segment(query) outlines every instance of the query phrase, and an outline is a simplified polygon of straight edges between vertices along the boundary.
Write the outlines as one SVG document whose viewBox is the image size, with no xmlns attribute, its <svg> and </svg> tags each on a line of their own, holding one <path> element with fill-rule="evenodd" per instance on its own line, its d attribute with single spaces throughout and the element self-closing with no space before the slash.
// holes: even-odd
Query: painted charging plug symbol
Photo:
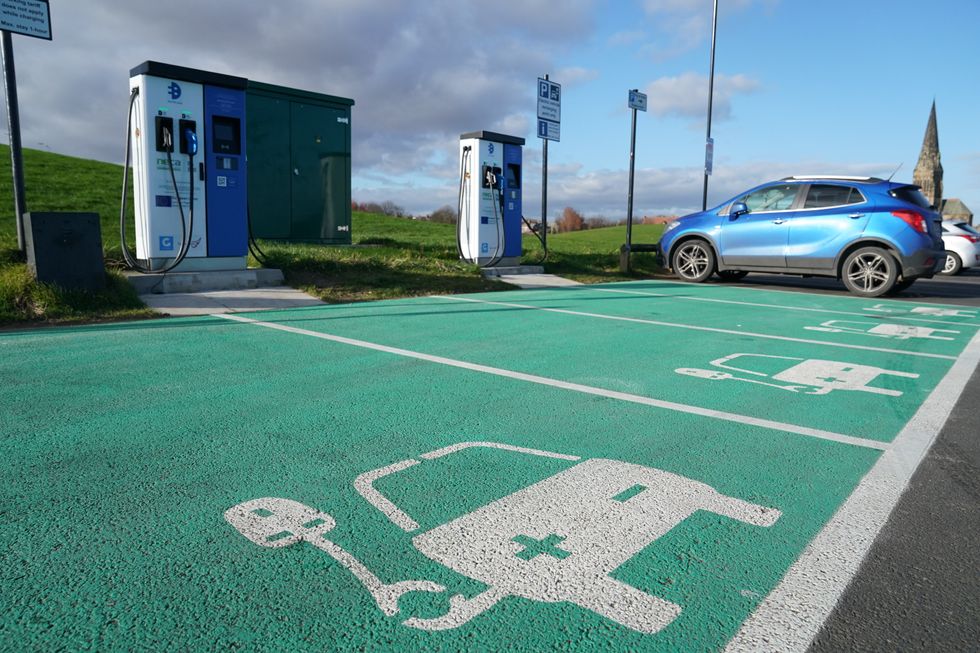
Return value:
<svg viewBox="0 0 980 653">
<path fill-rule="evenodd" d="M 302 542 L 306 542 L 325 552 L 353 574 L 368 591 L 384 614 L 391 616 L 398 612 L 398 600 L 404 594 L 415 591 L 443 592 L 446 588 L 436 583 L 427 581 L 404 581 L 391 584 L 384 583 L 350 553 L 326 538 L 326 534 L 335 527 L 336 521 L 328 514 L 314 509 L 292 500 L 279 498 L 262 498 L 238 504 L 224 513 L 225 519 L 250 541 L 262 547 L 281 548 Z"/>
<path fill-rule="evenodd" d="M 884 304 L 877 304 L 871 307 L 868 307 L 864 310 L 882 313 L 893 314 L 907 314 L 924 315 L 946 317 L 954 317 L 975 318 L 978 316 L 978 312 L 974 310 L 970 310 L 946 308 L 938 306 L 921 306 L 915 307 L 910 310 L 895 307 Z"/>
<path fill-rule="evenodd" d="M 935 335 L 940 333 L 959 334 L 961 331 L 915 326 L 883 323 L 874 325 L 870 328 L 863 322 L 840 320 L 829 320 L 817 326 L 805 326 L 803 329 L 829 333 L 842 333 L 860 335 L 899 340 L 920 339 L 926 339 L 952 341 L 953 337 Z"/>
<path fill-rule="evenodd" d="M 408 618 L 403 625 L 430 631 L 458 628 L 486 611 L 510 595 L 547 603 L 570 602 L 641 633 L 652 634 L 664 629 L 682 612 L 682 607 L 613 578 L 613 572 L 697 511 L 706 511 L 758 527 L 770 527 L 781 517 L 781 511 L 720 494 L 709 485 L 664 471 L 609 459 L 582 460 L 575 456 L 488 442 L 464 442 L 361 474 L 354 482 L 355 489 L 371 504 L 407 533 L 420 530 L 420 525 L 373 486 L 376 481 L 419 464 L 475 447 L 491 448 L 575 462 L 572 467 L 463 516 L 413 537 L 414 548 L 430 559 L 489 587 L 472 598 L 455 594 L 445 615 L 430 619 Z M 388 616 L 398 612 L 397 598 L 409 591 L 442 592 L 446 588 L 430 581 L 405 581 L 389 585 L 382 582 L 351 555 L 322 536 L 336 524 L 329 515 L 290 500 L 266 498 L 245 502 L 226 511 L 225 517 L 243 536 L 263 547 L 282 547 L 304 540 L 329 554 L 357 577 Z"/>
<path fill-rule="evenodd" d="M 675 373 L 710 380 L 731 380 L 755 384 L 807 395 L 824 395 L 836 390 L 858 391 L 897 397 L 903 395 L 901 391 L 868 385 L 882 375 L 913 379 L 918 378 L 920 374 L 889 370 L 872 366 L 859 365 L 845 362 L 759 354 L 737 353 L 711 361 L 710 365 L 717 369 L 677 368 Z M 773 375 L 729 364 L 739 358 L 748 360 L 793 361 L 797 363 Z M 751 375 L 757 378 L 737 376 L 731 372 Z M 767 378 L 780 383 L 758 380 L 761 378 Z"/>
</svg>

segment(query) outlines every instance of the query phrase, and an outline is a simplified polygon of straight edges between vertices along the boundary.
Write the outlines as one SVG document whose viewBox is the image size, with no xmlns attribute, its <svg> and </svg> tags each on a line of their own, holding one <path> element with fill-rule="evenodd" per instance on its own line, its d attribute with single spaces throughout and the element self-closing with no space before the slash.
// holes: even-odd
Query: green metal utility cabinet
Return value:
<svg viewBox="0 0 980 653">
<path fill-rule="evenodd" d="M 337 244 L 351 244 L 351 110 L 354 100 L 250 81 L 246 90 L 246 145 L 249 180 L 248 195 L 252 234 L 257 238 Z"/>
</svg>

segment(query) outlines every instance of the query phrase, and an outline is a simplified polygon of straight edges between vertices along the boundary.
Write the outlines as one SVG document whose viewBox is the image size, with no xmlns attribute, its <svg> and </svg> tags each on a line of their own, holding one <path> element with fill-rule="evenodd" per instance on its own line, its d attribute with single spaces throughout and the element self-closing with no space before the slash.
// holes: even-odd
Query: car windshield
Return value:
<svg viewBox="0 0 980 653">
<path fill-rule="evenodd" d="M 929 209 L 934 208 L 916 186 L 901 186 L 890 191 L 890 195 L 895 198 L 918 206 L 924 208 Z"/>
</svg>

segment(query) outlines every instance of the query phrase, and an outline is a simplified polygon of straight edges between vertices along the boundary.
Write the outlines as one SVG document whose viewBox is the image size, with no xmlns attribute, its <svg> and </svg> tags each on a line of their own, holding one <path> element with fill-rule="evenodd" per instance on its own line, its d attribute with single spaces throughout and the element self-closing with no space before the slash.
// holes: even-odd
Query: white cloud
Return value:
<svg viewBox="0 0 980 653">
<path fill-rule="evenodd" d="M 149 59 L 355 99 L 352 120 L 355 174 L 398 175 L 407 172 L 429 174 L 445 161 L 445 143 L 453 144 L 461 133 L 476 129 L 527 130 L 526 112 L 533 111 L 534 78 L 554 67 L 554 55 L 591 34 L 593 0 L 568 0 L 558 12 L 549 0 L 496 4 L 472 0 L 431 0 L 425 3 L 394 0 L 294 0 L 284 3 L 231 0 L 171 0 L 166 3 L 93 0 L 83 3 L 60 3 L 53 15 L 53 42 L 14 36 L 23 140 L 28 148 L 43 143 L 58 152 L 117 162 L 122 161 L 128 69 Z M 596 73 L 583 69 L 569 69 L 569 80 L 587 80 Z"/>
<path fill-rule="evenodd" d="M 690 72 L 674 77 L 662 77 L 648 84 L 645 90 L 648 96 L 648 110 L 655 115 L 704 119 L 707 113 L 708 85 L 709 81 L 707 76 Z M 715 75 L 713 102 L 713 119 L 724 120 L 731 116 L 732 100 L 735 95 L 756 92 L 761 86 L 760 82 L 741 74 L 733 76 Z"/>
<path fill-rule="evenodd" d="M 559 70 L 551 77 L 557 81 L 558 79 L 563 86 L 573 86 L 597 79 L 599 75 L 598 70 L 579 67 L 568 67 Z"/>
<path fill-rule="evenodd" d="M 612 221 L 625 218 L 628 186 L 628 172 L 624 169 L 586 170 L 580 163 L 549 164 L 549 220 L 555 220 L 565 206 L 571 206 L 586 216 L 603 216 Z M 713 174 L 709 179 L 708 206 L 714 206 L 758 184 L 796 174 L 836 174 L 866 176 L 887 176 L 894 167 L 889 163 L 836 163 L 818 160 L 786 162 L 757 161 L 734 164 L 716 160 Z M 703 168 L 697 167 L 641 168 L 635 171 L 634 216 L 672 214 L 681 215 L 700 210 L 703 190 Z M 414 214 L 428 213 L 442 205 L 456 203 L 458 172 L 454 170 L 443 185 L 429 187 L 392 184 L 354 188 L 354 196 L 359 201 L 377 201 L 392 200 Z M 537 150 L 528 148 L 525 152 L 523 208 L 525 216 L 536 219 L 540 216 L 540 163 Z"/>
</svg>

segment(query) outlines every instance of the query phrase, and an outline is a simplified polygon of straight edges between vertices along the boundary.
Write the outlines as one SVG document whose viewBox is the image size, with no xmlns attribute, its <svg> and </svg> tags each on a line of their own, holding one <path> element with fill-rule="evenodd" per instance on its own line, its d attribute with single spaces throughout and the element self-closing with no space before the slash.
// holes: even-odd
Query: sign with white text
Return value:
<svg viewBox="0 0 980 653">
<path fill-rule="evenodd" d="M 561 99 L 561 88 L 560 84 L 538 77 L 537 100 L 538 136 L 542 139 L 560 141 Z"/>
</svg>

